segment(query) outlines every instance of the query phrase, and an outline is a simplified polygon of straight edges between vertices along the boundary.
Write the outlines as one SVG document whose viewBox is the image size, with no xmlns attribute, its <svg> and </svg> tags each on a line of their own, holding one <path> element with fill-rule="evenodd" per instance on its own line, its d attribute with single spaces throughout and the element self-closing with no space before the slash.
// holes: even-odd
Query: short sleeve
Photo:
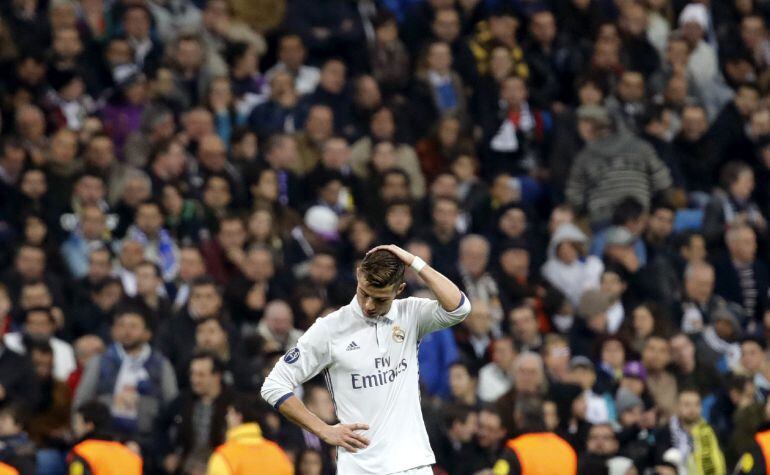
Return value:
<svg viewBox="0 0 770 475">
<path fill-rule="evenodd" d="M 419 338 L 429 333 L 453 326 L 463 321 L 470 312 L 471 306 L 469 301 L 465 294 L 461 294 L 461 302 L 454 310 L 448 311 L 441 307 L 437 300 L 421 298 L 412 298 L 408 299 L 410 307 L 409 311 L 415 313 Z"/>
</svg>

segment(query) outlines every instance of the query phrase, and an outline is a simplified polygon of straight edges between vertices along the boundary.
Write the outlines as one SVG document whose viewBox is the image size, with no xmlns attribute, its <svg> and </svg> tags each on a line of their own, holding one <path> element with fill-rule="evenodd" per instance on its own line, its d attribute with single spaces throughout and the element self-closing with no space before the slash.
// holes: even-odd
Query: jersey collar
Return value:
<svg viewBox="0 0 770 475">
<path fill-rule="evenodd" d="M 391 323 L 395 321 L 398 314 L 395 303 L 395 299 L 387 313 L 376 318 L 371 318 L 366 316 L 361 308 L 355 295 L 354 296 L 350 304 L 354 314 L 358 317 L 364 320 L 367 324 L 373 325 L 376 323 Z"/>
</svg>

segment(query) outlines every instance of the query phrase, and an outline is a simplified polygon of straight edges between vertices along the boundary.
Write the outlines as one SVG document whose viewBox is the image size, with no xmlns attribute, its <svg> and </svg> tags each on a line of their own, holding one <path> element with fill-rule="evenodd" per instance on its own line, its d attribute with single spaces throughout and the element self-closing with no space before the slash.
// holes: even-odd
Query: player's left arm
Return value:
<svg viewBox="0 0 770 475">
<path fill-rule="evenodd" d="M 425 334 L 443 328 L 449 327 L 459 323 L 470 313 L 470 303 L 467 298 L 452 281 L 429 265 L 425 264 L 417 273 L 436 297 L 437 302 L 427 300 L 423 308 L 419 309 L 417 313 L 420 320 L 421 333 Z M 417 257 L 405 250 L 395 245 L 384 245 L 373 248 L 369 253 L 379 250 L 387 250 L 395 255 L 408 266 L 412 266 Z"/>
</svg>

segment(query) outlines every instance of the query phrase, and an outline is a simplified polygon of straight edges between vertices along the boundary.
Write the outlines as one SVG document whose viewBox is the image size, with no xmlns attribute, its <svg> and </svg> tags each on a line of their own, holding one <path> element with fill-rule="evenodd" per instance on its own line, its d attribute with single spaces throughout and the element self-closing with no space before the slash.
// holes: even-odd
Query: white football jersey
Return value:
<svg viewBox="0 0 770 475">
<path fill-rule="evenodd" d="M 326 382 L 333 399 L 337 416 L 342 424 L 365 423 L 370 429 L 360 432 L 371 441 L 367 448 L 351 453 L 340 447 L 338 451 L 338 474 L 391 474 L 435 463 L 421 413 L 419 388 L 418 353 L 419 342 L 427 333 L 455 325 L 463 320 L 470 312 L 470 303 L 463 294 L 460 306 L 451 312 L 444 310 L 436 300 L 417 298 L 395 300 L 387 314 L 376 318 L 366 317 L 355 297 L 350 304 L 316 321 L 299 340 L 296 348 L 290 349 L 276 365 L 264 383 L 261 394 L 265 400 L 276 408 L 291 395 L 296 387 L 323 371 Z"/>
</svg>

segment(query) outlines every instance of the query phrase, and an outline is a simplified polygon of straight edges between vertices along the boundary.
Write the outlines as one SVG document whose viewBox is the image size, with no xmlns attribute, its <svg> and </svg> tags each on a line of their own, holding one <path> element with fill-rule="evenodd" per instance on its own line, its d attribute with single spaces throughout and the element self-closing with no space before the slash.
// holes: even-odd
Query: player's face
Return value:
<svg viewBox="0 0 770 475">
<path fill-rule="evenodd" d="M 358 282 L 356 296 L 358 303 L 366 316 L 372 318 L 385 314 L 389 311 L 395 297 L 403 291 L 405 284 L 383 288 L 371 287 L 359 272 L 358 275 Z"/>
</svg>

